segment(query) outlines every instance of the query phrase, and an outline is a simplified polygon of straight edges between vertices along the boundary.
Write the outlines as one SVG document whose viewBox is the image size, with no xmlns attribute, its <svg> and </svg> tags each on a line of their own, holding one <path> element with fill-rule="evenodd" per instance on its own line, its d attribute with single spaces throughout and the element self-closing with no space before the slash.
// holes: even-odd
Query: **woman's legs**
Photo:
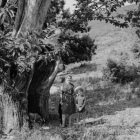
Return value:
<svg viewBox="0 0 140 140">
<path fill-rule="evenodd" d="M 65 127 L 66 118 L 66 114 L 62 114 L 62 127 Z"/>
<path fill-rule="evenodd" d="M 62 125 L 62 113 L 61 104 L 59 104 L 58 110 L 59 114 L 59 118 Z"/>
<path fill-rule="evenodd" d="M 72 117 L 72 115 L 69 115 L 69 127 L 71 127 Z"/>
<path fill-rule="evenodd" d="M 66 114 L 62 114 L 62 127 L 65 127 L 66 118 Z M 71 127 L 72 115 L 67 116 L 69 117 L 69 127 Z"/>
</svg>

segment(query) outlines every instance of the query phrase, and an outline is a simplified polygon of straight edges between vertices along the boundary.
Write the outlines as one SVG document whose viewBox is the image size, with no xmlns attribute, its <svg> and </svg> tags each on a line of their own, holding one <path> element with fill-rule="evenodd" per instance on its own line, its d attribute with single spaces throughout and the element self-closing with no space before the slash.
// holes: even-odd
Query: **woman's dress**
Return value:
<svg viewBox="0 0 140 140">
<path fill-rule="evenodd" d="M 61 103 L 62 114 L 69 114 L 70 115 L 75 113 L 76 112 L 76 108 L 74 96 L 74 85 L 70 83 L 68 84 L 64 83 L 66 84 L 63 84 L 62 91 L 62 105 Z"/>
</svg>

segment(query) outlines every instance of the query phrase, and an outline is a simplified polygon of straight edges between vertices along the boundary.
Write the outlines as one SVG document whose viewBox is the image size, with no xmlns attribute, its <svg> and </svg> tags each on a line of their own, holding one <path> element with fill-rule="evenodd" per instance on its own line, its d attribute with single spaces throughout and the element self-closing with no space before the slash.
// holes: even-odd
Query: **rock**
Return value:
<svg viewBox="0 0 140 140">
<path fill-rule="evenodd" d="M 45 130 L 51 129 L 49 127 L 45 126 L 41 128 Z"/>
<path fill-rule="evenodd" d="M 38 120 L 42 120 L 41 116 L 36 113 L 29 113 L 29 117 L 30 119 L 35 121 Z"/>
<path fill-rule="evenodd" d="M 54 94 L 58 92 L 59 88 L 56 86 L 52 86 L 50 89 L 50 94 Z"/>
<path fill-rule="evenodd" d="M 58 134 L 55 136 L 53 136 L 49 139 L 52 140 L 65 140 L 65 137 L 62 135 Z"/>
</svg>

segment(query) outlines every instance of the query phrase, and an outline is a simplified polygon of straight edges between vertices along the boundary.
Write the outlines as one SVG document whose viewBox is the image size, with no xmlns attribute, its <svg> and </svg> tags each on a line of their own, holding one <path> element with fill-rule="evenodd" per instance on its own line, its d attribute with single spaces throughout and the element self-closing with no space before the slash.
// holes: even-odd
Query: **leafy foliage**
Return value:
<svg viewBox="0 0 140 140">
<path fill-rule="evenodd" d="M 134 54 L 134 56 L 136 59 L 140 57 L 140 48 L 139 43 L 135 43 L 134 46 L 133 45 L 131 50 Z"/>
<path fill-rule="evenodd" d="M 13 9 L 13 8 L 12 4 L 11 6 L 7 7 L 9 6 L 6 6 L 0 9 L 0 29 L 4 32 L 6 33 L 10 30 L 12 30 L 12 25 L 14 24 L 14 20 L 15 16 Z"/>
<path fill-rule="evenodd" d="M 119 83 L 124 84 L 134 81 L 135 79 L 139 77 L 138 70 L 139 72 L 139 67 L 134 66 L 136 65 L 131 66 L 127 65 L 126 62 L 121 61 L 119 62 L 113 61 L 115 60 L 108 59 L 107 66 L 107 68 L 104 68 L 103 72 L 104 76 L 106 79 L 111 81 L 115 83 Z"/>
<path fill-rule="evenodd" d="M 127 21 L 132 17 L 133 12 L 129 12 L 129 17 L 127 18 L 123 15 L 118 15 L 116 18 L 111 15 L 112 12 L 116 11 L 117 7 L 123 6 L 125 1 L 126 0 L 121 1 L 117 0 L 107 1 L 102 0 L 98 1 L 86 0 L 77 0 L 76 8 L 72 14 L 68 9 L 64 10 L 64 4 L 65 4 L 64 0 L 52 0 L 50 8 L 48 12 L 44 26 L 42 31 L 35 31 L 31 32 L 27 31 L 27 35 L 26 36 L 22 34 L 17 38 L 12 38 L 12 30 L 14 23 L 17 7 L 17 1 L 8 3 L 0 9 L 0 25 L 1 29 L 0 34 L 0 66 L 3 77 L 7 77 L 8 71 L 8 66 L 10 69 L 14 63 L 18 75 L 25 71 L 31 71 L 34 63 L 42 58 L 47 64 L 47 61 L 53 61 L 55 56 L 57 55 L 61 56 L 62 59 L 65 64 L 76 62 L 83 60 L 91 60 L 92 55 L 94 54 L 97 47 L 92 39 L 87 35 L 80 37 L 78 35 L 79 32 L 89 32 L 90 28 L 88 25 L 88 21 L 97 19 L 98 20 L 104 20 L 111 23 L 116 26 L 127 27 L 128 25 Z M 121 23 L 117 18 L 124 18 L 125 22 Z M 135 2 L 139 2 L 131 0 L 130 3 Z"/>
<path fill-rule="evenodd" d="M 44 26 L 43 28 L 47 28 L 48 26 L 56 23 L 57 21 L 57 16 L 62 12 L 63 12 L 64 7 L 65 3 L 65 1 L 63 0 L 52 0 L 51 3 L 50 7 L 48 11 L 47 16 L 45 21 Z"/>
<path fill-rule="evenodd" d="M 94 43 L 95 40 L 92 40 L 88 35 L 84 35 L 84 36 L 80 38 L 78 35 L 73 34 L 73 35 L 69 32 L 64 33 L 66 34 L 61 34 L 59 41 L 59 42 L 63 43 L 61 42 L 66 42 L 64 47 L 65 47 L 65 51 L 62 53 L 61 54 L 63 62 L 66 64 L 77 62 L 81 61 L 86 60 L 86 61 L 91 60 L 93 54 L 94 54 L 97 47 Z"/>
<path fill-rule="evenodd" d="M 8 82 L 14 78 L 18 75 L 20 76 L 23 72 L 28 72 L 32 70 L 33 68 L 34 63 L 42 59 L 43 60 L 47 63 L 49 61 L 53 61 L 56 54 L 57 55 L 58 54 L 60 50 L 59 49 L 55 49 L 54 51 L 54 47 L 58 44 L 56 44 L 55 40 L 48 39 L 44 39 L 47 37 L 49 38 L 49 33 L 53 30 L 55 29 L 51 28 L 47 28 L 47 29 L 40 32 L 35 32 L 37 31 L 32 32 L 28 32 L 25 37 L 24 34 L 22 34 L 17 38 L 13 38 L 11 34 L 11 33 L 6 34 L 6 35 L 1 32 L 0 37 L 0 72 L 1 78 L 6 79 L 5 83 L 6 82 Z M 18 73 L 13 77 L 12 75 L 15 73 Z"/>
</svg>

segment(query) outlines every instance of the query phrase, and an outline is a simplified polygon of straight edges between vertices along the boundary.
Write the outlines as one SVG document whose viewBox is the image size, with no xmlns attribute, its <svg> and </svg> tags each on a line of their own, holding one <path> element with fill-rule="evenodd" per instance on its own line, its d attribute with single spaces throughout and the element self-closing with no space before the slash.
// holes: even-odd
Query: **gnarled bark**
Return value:
<svg viewBox="0 0 140 140">
<path fill-rule="evenodd" d="M 50 93 L 49 92 L 51 86 L 53 82 L 58 71 L 60 60 L 58 56 L 56 56 L 53 61 L 50 62 L 49 61 L 47 65 L 43 60 L 38 61 L 40 62 L 35 62 L 34 68 L 35 69 L 30 72 L 32 73 L 24 73 L 20 76 L 15 77 L 15 89 L 17 89 L 13 91 L 9 91 L 5 90 L 2 95 L 3 114 L 2 117 L 3 121 L 2 126 L 4 133 L 8 133 L 10 130 L 17 129 L 21 128 L 22 126 L 27 124 L 27 120 L 28 118 L 27 114 L 30 112 L 33 113 L 37 113 L 47 121 L 49 118 L 49 109 L 48 102 Z M 13 36 L 17 37 L 21 34 L 20 33 L 24 34 L 28 31 L 36 30 L 40 30 L 42 27 L 45 20 L 45 16 L 47 15 L 47 11 L 49 7 L 51 0 L 19 0 L 18 3 L 18 9 L 15 22 L 15 26 L 13 30 Z"/>
<path fill-rule="evenodd" d="M 33 113 L 37 113 L 47 121 L 49 118 L 49 106 L 48 102 L 50 94 L 50 87 L 51 87 L 53 82 L 55 78 L 59 68 L 60 60 L 58 56 L 56 56 L 55 60 L 48 62 L 47 66 L 46 63 L 42 60 L 41 60 L 35 64 L 35 69 L 33 78 L 29 88 L 29 93 L 28 98 L 29 104 L 29 112 Z"/>
<path fill-rule="evenodd" d="M 8 133 L 12 130 L 20 130 L 21 127 L 26 125 L 27 127 L 28 125 L 28 104 L 27 97 L 28 95 L 27 90 L 29 87 L 30 82 L 32 78 L 31 76 L 33 75 L 30 73 L 23 73 L 22 76 L 17 76 L 15 80 L 15 89 L 12 89 L 12 88 L 8 86 L 3 84 L 2 86 L 1 86 L 3 90 L 1 90 L 1 106 L 0 106 L 2 114 L 2 129 L 3 133 L 7 134 Z"/>
<path fill-rule="evenodd" d="M 3 84 L 1 78 L 0 81 L 0 132 L 2 132 L 3 126 L 3 120 L 2 122 L 3 114 L 2 116 L 3 112 L 3 106 L 2 101 L 3 89 L 4 89 Z"/>
<path fill-rule="evenodd" d="M 7 1 L 8 0 L 0 0 L 0 7 L 2 7 L 2 8 L 6 5 Z"/>
<path fill-rule="evenodd" d="M 51 0 L 19 0 L 18 5 L 18 9 L 15 22 L 15 26 L 13 30 L 13 36 L 18 36 L 21 32 L 22 34 L 27 32 L 28 31 L 34 30 L 38 30 L 42 29 L 42 27 L 44 23 Z"/>
</svg>

